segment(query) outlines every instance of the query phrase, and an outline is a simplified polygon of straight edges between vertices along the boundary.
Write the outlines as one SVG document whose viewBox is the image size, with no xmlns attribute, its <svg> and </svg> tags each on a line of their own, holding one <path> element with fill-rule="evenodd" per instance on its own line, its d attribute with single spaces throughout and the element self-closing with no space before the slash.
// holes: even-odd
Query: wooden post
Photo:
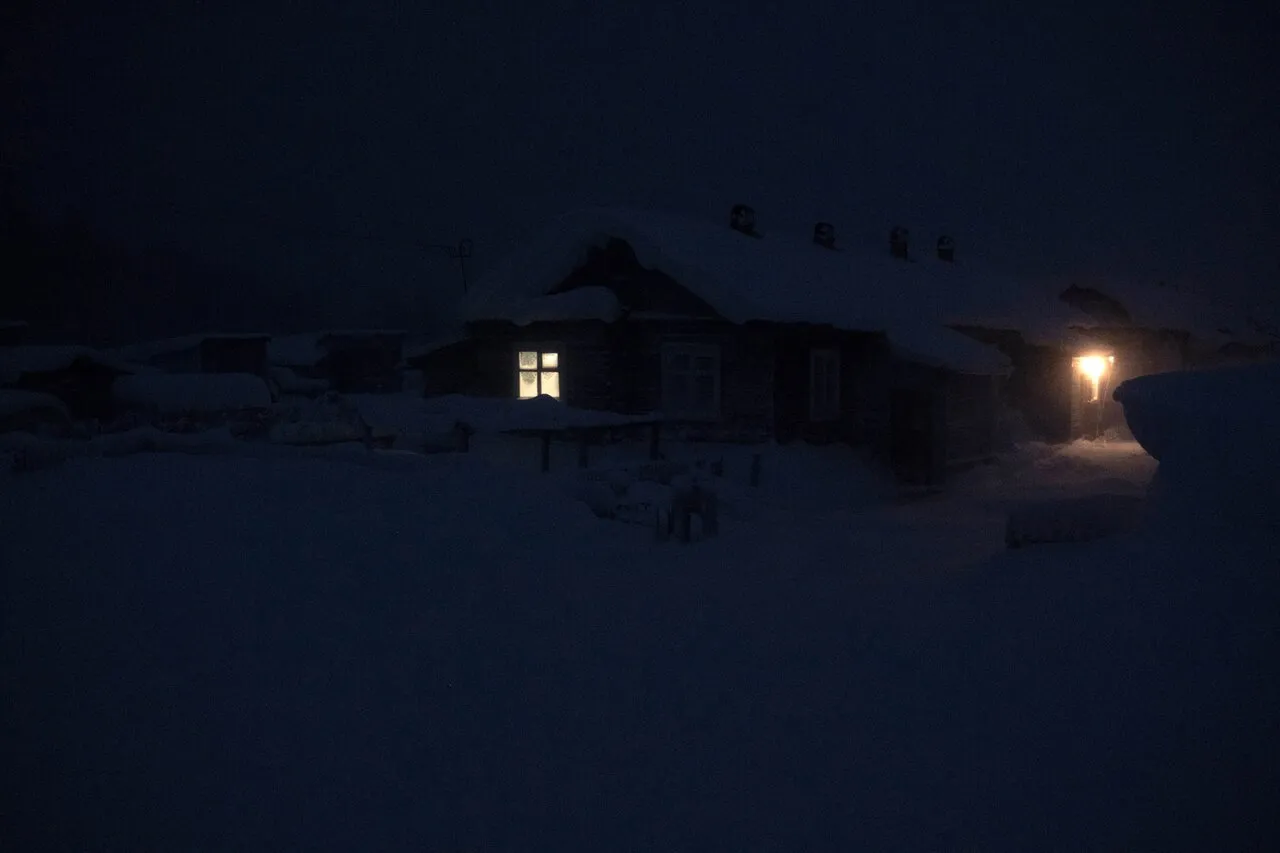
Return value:
<svg viewBox="0 0 1280 853">
<path fill-rule="evenodd" d="M 703 535 L 709 538 L 718 536 L 718 497 L 716 493 L 708 490 L 703 493 L 702 515 L 703 529 Z"/>
<path fill-rule="evenodd" d="M 541 435 L 541 450 L 540 469 L 544 474 L 550 470 L 551 444 L 551 435 L 550 431 L 544 431 Z"/>
<path fill-rule="evenodd" d="M 760 484 L 761 468 L 761 454 L 756 452 L 753 456 L 750 472 L 750 485 L 757 488 Z"/>
<path fill-rule="evenodd" d="M 677 528 L 677 536 L 680 542 L 688 544 L 691 540 L 691 526 L 692 514 L 687 504 L 679 507 L 676 518 Z"/>
<path fill-rule="evenodd" d="M 660 424 L 656 422 L 650 425 L 650 438 L 649 457 L 651 461 L 657 461 L 660 457 Z"/>
</svg>

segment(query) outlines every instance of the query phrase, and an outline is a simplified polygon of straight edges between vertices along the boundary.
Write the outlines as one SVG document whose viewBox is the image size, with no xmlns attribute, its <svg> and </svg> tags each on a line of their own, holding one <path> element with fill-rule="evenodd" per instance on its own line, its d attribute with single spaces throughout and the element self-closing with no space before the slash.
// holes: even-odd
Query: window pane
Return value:
<svg viewBox="0 0 1280 853">
<path fill-rule="evenodd" d="M 537 368 L 538 364 L 537 362 L 538 356 L 538 352 L 522 351 L 519 354 L 519 368 L 523 370 L 532 370 Z"/>
<path fill-rule="evenodd" d="M 538 395 L 538 375 L 536 371 L 521 371 L 519 385 L 519 398 L 524 399 L 535 397 Z"/>
<path fill-rule="evenodd" d="M 558 369 L 558 353 L 552 352 L 544 352 L 541 356 L 541 366 L 545 369 Z"/>
<path fill-rule="evenodd" d="M 544 371 L 541 375 L 541 393 L 557 398 L 560 398 L 560 388 L 559 373 L 556 371 Z"/>
<path fill-rule="evenodd" d="M 669 356 L 668 367 L 674 370 L 687 371 L 690 367 L 690 357 L 688 353 L 673 353 Z"/>
<path fill-rule="evenodd" d="M 712 371 L 715 366 L 715 361 L 713 357 L 709 356 L 698 356 L 695 360 L 695 368 L 700 371 Z"/>
</svg>

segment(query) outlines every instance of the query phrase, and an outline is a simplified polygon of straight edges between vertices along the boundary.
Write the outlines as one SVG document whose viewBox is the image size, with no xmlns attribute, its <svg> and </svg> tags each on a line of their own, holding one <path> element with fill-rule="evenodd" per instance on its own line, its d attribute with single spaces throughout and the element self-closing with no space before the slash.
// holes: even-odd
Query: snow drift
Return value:
<svg viewBox="0 0 1280 853">
<path fill-rule="evenodd" d="M 1200 371 L 1157 374 L 1129 380 L 1118 386 L 1112 396 L 1122 404 L 1133 436 L 1160 462 L 1151 494 L 1164 513 L 1173 513 L 1185 524 L 1199 525 L 1222 522 L 1280 526 L 1280 384 L 1280 363 Z"/>
</svg>

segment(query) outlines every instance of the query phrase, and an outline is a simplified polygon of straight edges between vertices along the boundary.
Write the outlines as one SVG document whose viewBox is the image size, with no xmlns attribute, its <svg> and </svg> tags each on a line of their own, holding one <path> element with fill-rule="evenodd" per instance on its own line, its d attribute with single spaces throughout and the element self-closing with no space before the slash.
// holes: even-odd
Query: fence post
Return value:
<svg viewBox="0 0 1280 853">
<path fill-rule="evenodd" d="M 584 432 L 579 438 L 578 451 L 578 467 L 584 469 L 589 467 L 589 443 L 588 434 Z"/>
<path fill-rule="evenodd" d="M 657 461 L 660 457 L 660 424 L 656 422 L 650 425 L 650 438 L 649 457 L 651 461 Z"/>
</svg>

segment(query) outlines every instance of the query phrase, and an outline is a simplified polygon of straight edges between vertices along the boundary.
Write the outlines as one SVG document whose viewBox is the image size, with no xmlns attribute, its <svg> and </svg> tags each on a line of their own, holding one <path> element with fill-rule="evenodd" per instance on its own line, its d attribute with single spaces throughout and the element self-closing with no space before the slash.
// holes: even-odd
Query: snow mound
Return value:
<svg viewBox="0 0 1280 853">
<path fill-rule="evenodd" d="M 559 430 L 564 429 L 621 426 L 652 421 L 654 417 L 644 415 L 632 416 L 600 411 L 573 408 L 554 398 L 544 395 L 530 399 L 490 398 L 471 397 L 462 395 L 447 395 L 424 400 L 421 416 L 429 419 L 437 427 L 451 428 L 455 423 L 463 423 L 475 432 L 492 433 L 526 430 Z"/>
<path fill-rule="evenodd" d="M 329 384 L 327 380 L 315 378 L 300 377 L 294 371 L 286 367 L 274 366 L 269 369 L 269 378 L 282 395 L 298 395 L 309 396 L 323 393 L 329 389 Z"/>
<path fill-rule="evenodd" d="M 1151 489 L 1167 524 L 1173 526 L 1214 524 L 1267 526 L 1280 531 L 1280 389 L 1280 364 L 1263 364 L 1201 371 L 1158 374 L 1129 380 L 1116 388 L 1113 396 L 1124 406 L 1126 418 L 1136 439 L 1161 462 Z"/>
<path fill-rule="evenodd" d="M 271 395 L 268 387 L 261 377 L 248 374 L 151 374 L 121 377 L 113 384 L 113 394 L 120 402 L 156 411 L 162 414 L 207 413 L 253 408 L 267 409 L 271 406 Z"/>
<path fill-rule="evenodd" d="M 0 418 L 6 418 L 32 412 L 49 412 L 69 416 L 66 407 L 58 398 L 48 394 L 10 389 L 0 389 Z"/>
</svg>

